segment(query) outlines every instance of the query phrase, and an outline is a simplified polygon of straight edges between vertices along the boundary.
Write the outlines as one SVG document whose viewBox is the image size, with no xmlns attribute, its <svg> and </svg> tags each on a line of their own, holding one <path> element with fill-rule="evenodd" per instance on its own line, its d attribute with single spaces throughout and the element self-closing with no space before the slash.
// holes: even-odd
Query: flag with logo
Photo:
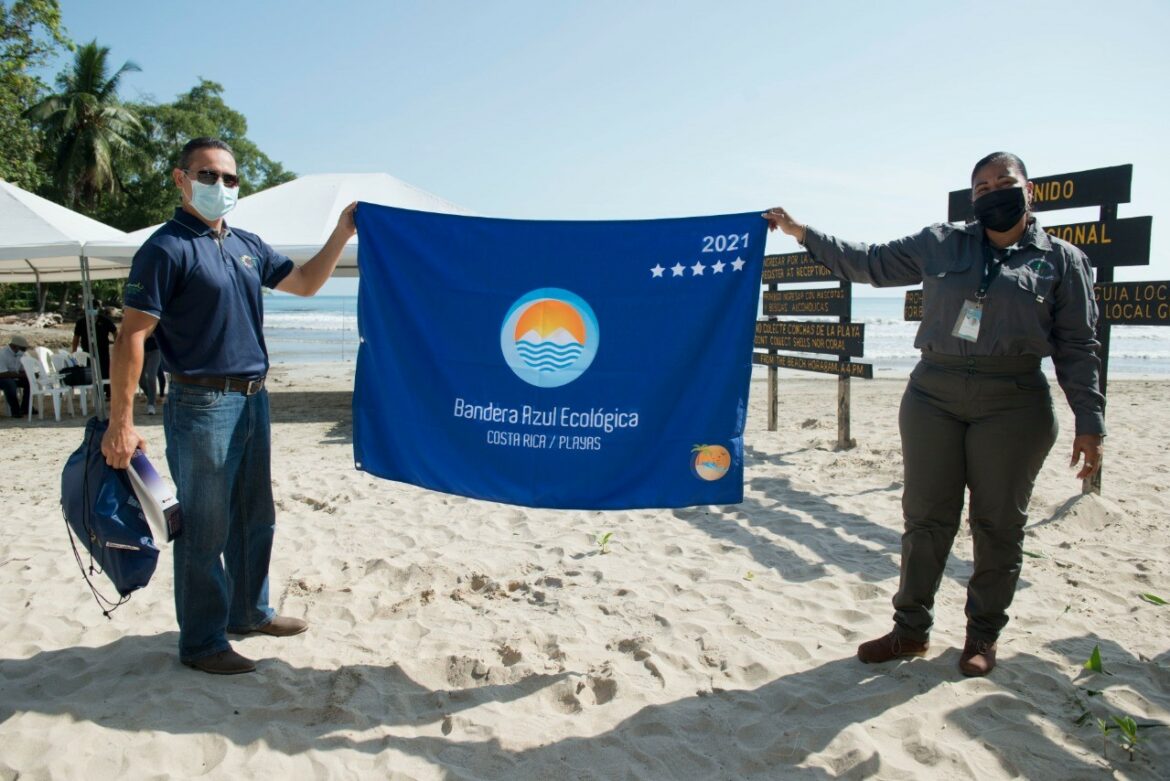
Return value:
<svg viewBox="0 0 1170 781">
<path fill-rule="evenodd" d="M 766 225 L 759 213 L 640 221 L 526 221 L 425 213 L 361 202 L 357 212 L 360 276 L 358 317 L 360 340 L 353 406 L 355 467 L 371 474 L 440 491 L 513 504 L 554 508 L 613 509 L 737 503 L 742 500 L 744 429 Z"/>
</svg>

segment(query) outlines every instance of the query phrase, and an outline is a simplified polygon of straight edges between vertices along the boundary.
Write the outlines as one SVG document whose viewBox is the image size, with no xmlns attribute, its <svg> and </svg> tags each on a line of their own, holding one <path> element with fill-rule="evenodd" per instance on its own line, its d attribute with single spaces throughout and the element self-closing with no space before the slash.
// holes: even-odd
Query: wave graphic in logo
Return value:
<svg viewBox="0 0 1170 781">
<path fill-rule="evenodd" d="M 538 387 L 557 387 L 573 381 L 588 369 L 598 351 L 599 331 L 596 316 L 584 300 L 569 291 L 556 288 L 542 288 L 527 293 L 514 303 L 504 319 L 500 335 L 501 350 L 508 365 L 523 381 Z"/>
</svg>

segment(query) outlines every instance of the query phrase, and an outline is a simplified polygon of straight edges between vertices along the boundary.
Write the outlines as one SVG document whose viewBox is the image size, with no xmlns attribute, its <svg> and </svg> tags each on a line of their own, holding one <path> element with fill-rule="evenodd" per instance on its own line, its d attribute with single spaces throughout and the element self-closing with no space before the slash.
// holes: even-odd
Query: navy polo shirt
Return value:
<svg viewBox="0 0 1170 781">
<path fill-rule="evenodd" d="M 226 376 L 250 379 L 265 376 L 269 365 L 263 330 L 263 311 L 261 287 L 273 288 L 295 268 L 292 260 L 276 252 L 254 234 L 225 226 L 219 238 L 204 222 L 179 208 L 172 219 L 159 228 L 135 254 L 124 291 L 124 305 L 160 319 L 155 334 L 165 369 L 177 374 L 192 376 Z"/>
</svg>

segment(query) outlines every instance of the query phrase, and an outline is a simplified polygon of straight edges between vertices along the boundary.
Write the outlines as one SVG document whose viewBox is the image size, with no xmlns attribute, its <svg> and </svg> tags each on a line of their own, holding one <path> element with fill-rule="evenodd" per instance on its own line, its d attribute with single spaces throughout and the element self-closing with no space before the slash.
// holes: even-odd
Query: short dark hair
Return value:
<svg viewBox="0 0 1170 781">
<path fill-rule="evenodd" d="M 192 139 L 186 143 L 181 152 L 178 160 L 177 167 L 181 170 L 186 170 L 189 166 L 191 157 L 199 150 L 211 148 L 224 150 L 235 158 L 234 152 L 228 144 L 220 139 L 208 137 L 200 137 Z"/>
<path fill-rule="evenodd" d="M 976 175 L 981 168 L 993 162 L 1005 162 L 1010 166 L 1016 167 L 1026 181 L 1028 176 L 1025 164 L 1018 156 L 1012 153 L 1004 151 L 998 151 L 987 155 L 978 161 L 972 170 L 971 177 L 972 183 Z"/>
</svg>

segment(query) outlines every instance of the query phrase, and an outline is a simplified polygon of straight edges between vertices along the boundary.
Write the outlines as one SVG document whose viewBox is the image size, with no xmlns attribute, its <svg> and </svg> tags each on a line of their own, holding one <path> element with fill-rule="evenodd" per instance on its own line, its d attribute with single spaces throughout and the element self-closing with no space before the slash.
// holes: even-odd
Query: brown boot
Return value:
<svg viewBox="0 0 1170 781">
<path fill-rule="evenodd" d="M 900 658 L 917 657 L 923 657 L 929 648 L 929 641 L 916 641 L 898 635 L 895 630 L 879 638 L 861 644 L 858 648 L 857 657 L 863 663 L 881 663 Z"/>
<path fill-rule="evenodd" d="M 993 641 L 981 640 L 967 637 L 959 662 L 959 668 L 963 675 L 970 677 L 980 677 L 988 675 L 996 665 L 997 642 Z"/>
<path fill-rule="evenodd" d="M 305 632 L 308 628 L 308 623 L 302 619 L 283 616 L 275 616 L 269 623 L 253 629 L 241 629 L 227 628 L 229 633 L 237 635 L 248 635 L 261 634 L 276 637 L 286 637 L 295 635 Z"/>
<path fill-rule="evenodd" d="M 192 661 L 183 661 L 184 665 L 206 673 L 221 675 L 230 675 L 248 673 L 256 669 L 255 662 L 241 655 L 229 648 L 229 649 L 207 656 L 201 657 Z"/>
</svg>

